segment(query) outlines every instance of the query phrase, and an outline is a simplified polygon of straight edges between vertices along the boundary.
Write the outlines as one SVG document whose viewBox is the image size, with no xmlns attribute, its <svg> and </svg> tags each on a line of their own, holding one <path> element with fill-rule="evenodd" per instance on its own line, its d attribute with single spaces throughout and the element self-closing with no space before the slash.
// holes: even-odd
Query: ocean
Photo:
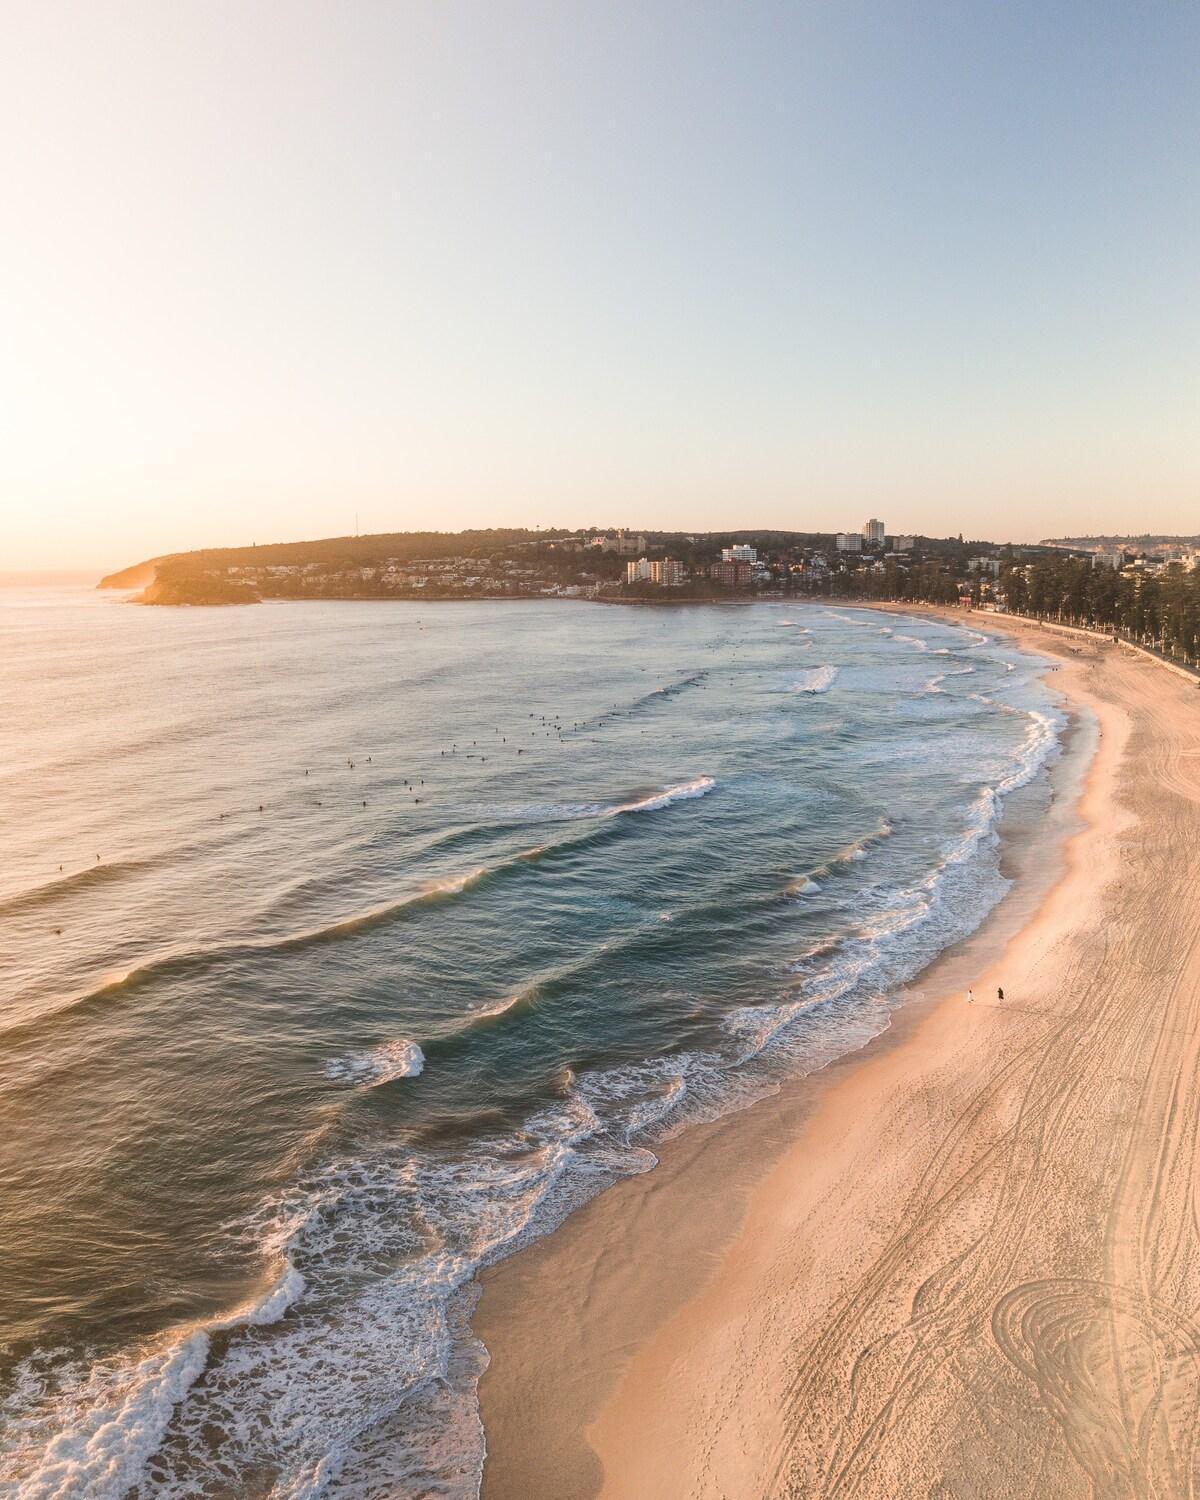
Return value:
<svg viewBox="0 0 1200 1500">
<path fill-rule="evenodd" d="M 0 1493 L 15 1499 L 475 1497 L 485 1447 L 474 1393 L 488 1356 L 470 1329 L 477 1270 L 514 1252 L 621 1177 L 652 1169 L 663 1138 L 743 1106 L 877 1036 L 923 967 L 978 926 L 1007 890 L 997 826 L 1007 806 L 1037 820 L 1066 720 L 1040 663 L 970 618 L 961 625 L 836 605 L 624 608 L 566 602 L 277 604 L 220 610 L 143 609 L 86 589 L 0 589 L 0 777 Z"/>
</svg>

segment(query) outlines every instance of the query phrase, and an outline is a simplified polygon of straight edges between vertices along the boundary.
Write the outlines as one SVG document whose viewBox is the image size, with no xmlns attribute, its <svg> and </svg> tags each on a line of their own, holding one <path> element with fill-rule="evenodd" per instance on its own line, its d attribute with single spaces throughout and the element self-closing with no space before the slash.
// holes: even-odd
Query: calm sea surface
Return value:
<svg viewBox="0 0 1200 1500">
<path fill-rule="evenodd" d="M 980 630 L 845 607 L 619 608 L 569 604 L 288 604 L 225 610 L 143 610 L 86 590 L 1 591 L 0 615 L 0 1493 L 26 1500 L 138 1497 L 471 1497 L 484 1450 L 474 1387 L 487 1356 L 470 1332 L 474 1271 L 536 1237 L 618 1177 L 652 1168 L 656 1139 L 739 1106 L 877 1034 L 906 983 L 945 945 L 972 930 L 1003 893 L 995 824 L 1008 792 L 1037 801 L 1063 720 L 1034 660 Z"/>
</svg>

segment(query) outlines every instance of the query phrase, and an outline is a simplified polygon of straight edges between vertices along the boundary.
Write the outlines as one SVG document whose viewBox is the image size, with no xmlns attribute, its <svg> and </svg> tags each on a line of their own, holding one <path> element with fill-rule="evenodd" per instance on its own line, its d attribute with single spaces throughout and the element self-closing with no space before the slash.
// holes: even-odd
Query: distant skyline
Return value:
<svg viewBox="0 0 1200 1500">
<path fill-rule="evenodd" d="M 377 3 L 12 0 L 0 66 L 4 335 L 0 342 L 0 570 L 113 569 L 161 552 L 349 533 L 473 526 L 618 525 L 697 531 L 749 527 L 837 531 L 880 515 L 891 530 L 1030 541 L 1066 533 L 1200 532 L 1200 6 L 1098 3 L 638 3 Z"/>
</svg>

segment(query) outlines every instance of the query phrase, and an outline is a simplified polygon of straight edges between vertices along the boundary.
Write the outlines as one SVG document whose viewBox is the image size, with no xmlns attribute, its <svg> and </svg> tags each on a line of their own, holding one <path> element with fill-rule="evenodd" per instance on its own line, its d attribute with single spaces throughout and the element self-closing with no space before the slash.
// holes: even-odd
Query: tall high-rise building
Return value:
<svg viewBox="0 0 1200 1500">
<path fill-rule="evenodd" d="M 862 529 L 862 535 L 867 544 L 873 546 L 877 545 L 882 546 L 885 540 L 885 525 L 882 520 L 871 518 L 864 523 Z"/>
</svg>

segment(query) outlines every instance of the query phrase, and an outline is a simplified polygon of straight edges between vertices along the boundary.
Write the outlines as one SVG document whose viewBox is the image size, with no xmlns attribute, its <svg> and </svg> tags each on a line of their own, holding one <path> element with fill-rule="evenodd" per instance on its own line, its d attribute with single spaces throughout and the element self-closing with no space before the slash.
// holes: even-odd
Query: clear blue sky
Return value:
<svg viewBox="0 0 1200 1500">
<path fill-rule="evenodd" d="M 1027 539 L 1076 530 L 1200 530 L 1200 12 L 1193 3 L 983 3 L 512 3 L 508 0 L 223 0 L 126 3 L 8 0 L 0 95 L 4 337 L 0 341 L 0 567 L 114 564 L 181 547 L 314 536 L 362 530 L 502 524 L 843 527 L 880 514 L 895 529 Z"/>
</svg>

